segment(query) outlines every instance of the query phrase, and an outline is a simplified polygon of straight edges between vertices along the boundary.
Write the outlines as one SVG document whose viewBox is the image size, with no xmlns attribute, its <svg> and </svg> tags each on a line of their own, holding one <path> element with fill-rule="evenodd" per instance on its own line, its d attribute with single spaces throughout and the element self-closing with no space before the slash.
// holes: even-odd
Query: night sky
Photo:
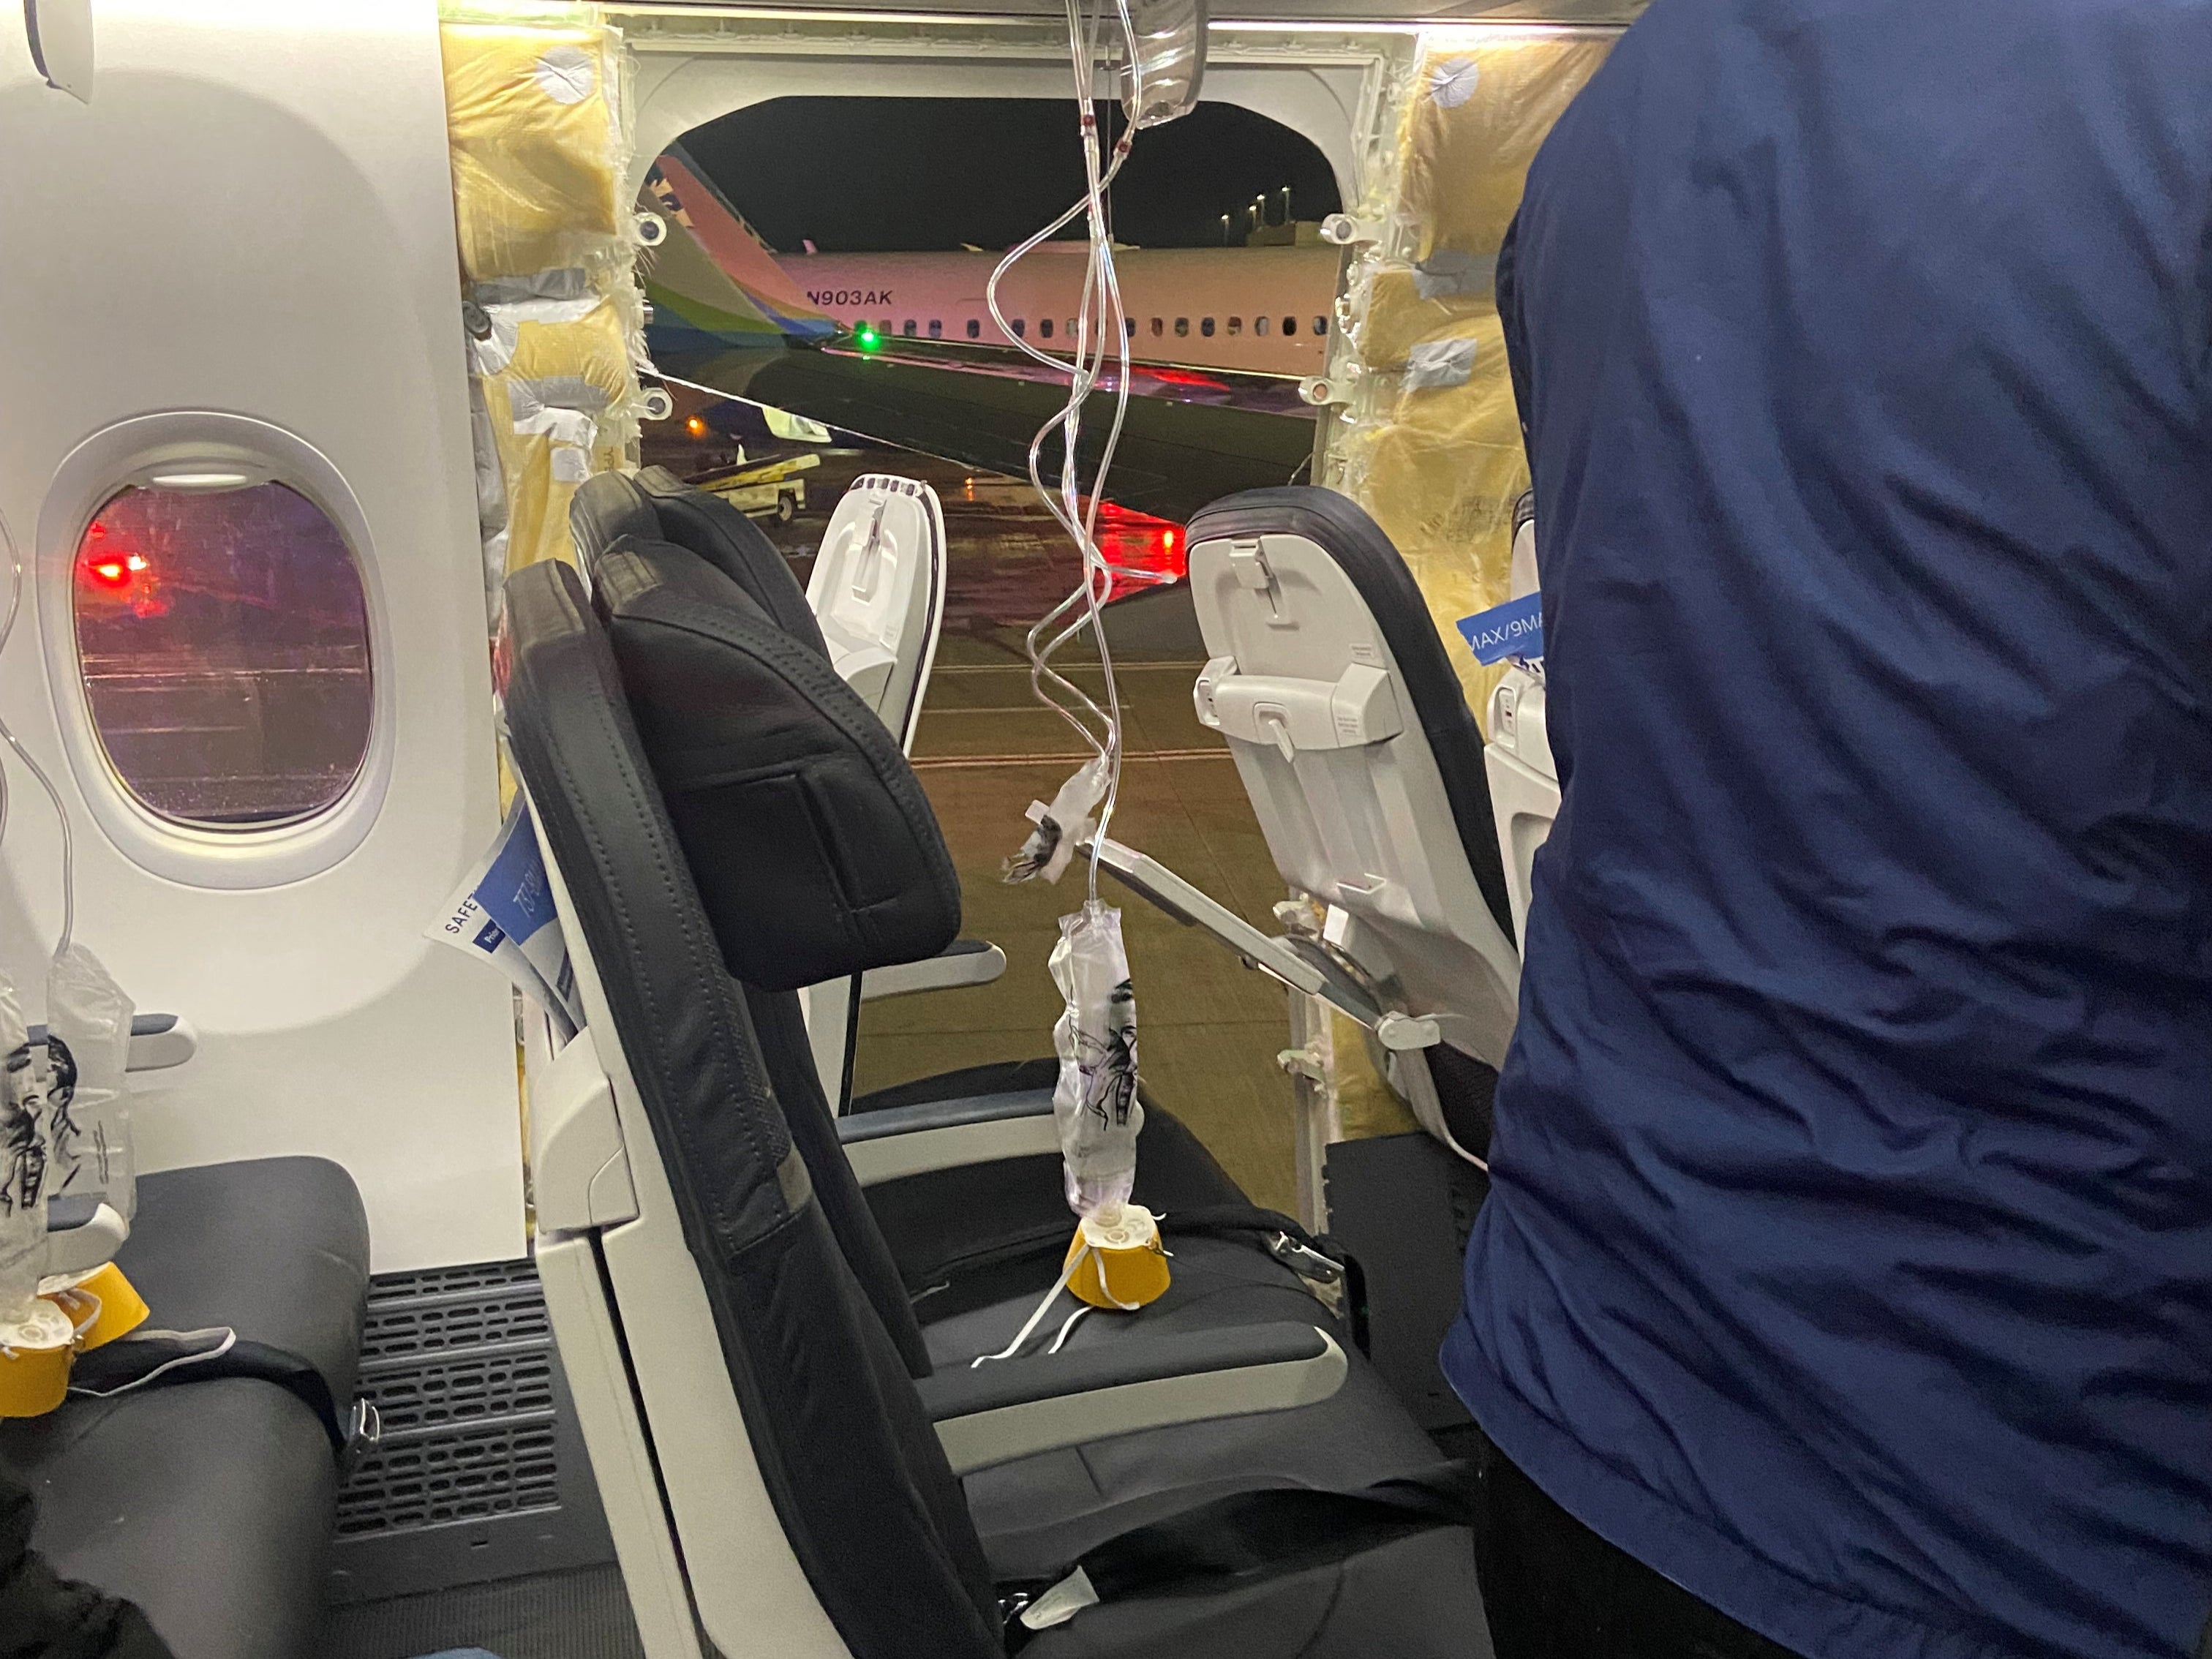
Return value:
<svg viewBox="0 0 2212 1659">
<path fill-rule="evenodd" d="M 786 98 L 732 113 L 686 135 L 682 146 L 774 249 L 797 252 L 808 237 L 824 252 L 1004 248 L 1026 237 L 1079 198 L 1084 180 L 1073 106 L 1067 100 Z M 1141 246 L 1219 246 L 1221 214 L 1240 215 L 1255 195 L 1269 195 L 1271 216 L 1280 218 L 1280 187 L 1291 185 L 1294 217 L 1316 220 L 1339 210 L 1338 191 L 1324 156 L 1304 137 L 1261 116 L 1230 104 L 1204 103 L 1180 120 L 1141 132 L 1113 194 L 1116 239 Z"/>
</svg>

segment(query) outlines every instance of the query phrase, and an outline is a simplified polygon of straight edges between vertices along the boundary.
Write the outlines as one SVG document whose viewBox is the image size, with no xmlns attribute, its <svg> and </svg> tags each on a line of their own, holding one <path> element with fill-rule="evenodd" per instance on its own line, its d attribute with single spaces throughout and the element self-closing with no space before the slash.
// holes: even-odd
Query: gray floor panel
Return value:
<svg viewBox="0 0 2212 1659">
<path fill-rule="evenodd" d="M 336 1608 L 329 1615 L 320 1650 L 325 1659 L 412 1659 L 454 1649 L 480 1648 L 502 1659 L 644 1659 L 618 1569 L 609 1565 L 570 1572 L 507 1580 Z"/>
</svg>

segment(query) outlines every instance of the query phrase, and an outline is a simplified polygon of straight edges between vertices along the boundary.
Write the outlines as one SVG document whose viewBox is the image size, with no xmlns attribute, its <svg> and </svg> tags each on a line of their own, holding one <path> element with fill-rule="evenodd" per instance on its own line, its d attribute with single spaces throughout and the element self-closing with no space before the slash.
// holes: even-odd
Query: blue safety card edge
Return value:
<svg viewBox="0 0 2212 1659">
<path fill-rule="evenodd" d="M 1510 658 L 1540 658 L 1544 653 L 1541 593 L 1533 593 L 1458 621 L 1456 627 L 1481 664 L 1493 665 Z"/>
</svg>

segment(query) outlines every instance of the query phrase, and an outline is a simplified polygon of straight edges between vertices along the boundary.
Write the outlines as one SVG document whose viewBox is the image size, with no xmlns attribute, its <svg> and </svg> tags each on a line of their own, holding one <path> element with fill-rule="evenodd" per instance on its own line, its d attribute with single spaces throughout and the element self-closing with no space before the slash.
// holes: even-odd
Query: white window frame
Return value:
<svg viewBox="0 0 2212 1659">
<path fill-rule="evenodd" d="M 304 879 L 336 866 L 362 842 L 376 819 L 392 777 L 395 718 L 392 643 L 373 537 L 357 500 L 330 459 L 295 434 L 267 422 L 217 410 L 174 410 L 132 417 L 94 433 L 73 449 L 57 470 L 40 512 L 34 561 L 37 605 L 47 677 L 66 758 L 92 818 L 123 855 L 150 873 L 196 887 L 232 890 L 273 887 Z M 298 820 L 264 826 L 213 827 L 183 823 L 162 815 L 139 799 L 114 768 L 93 715 L 78 650 L 73 590 L 74 568 L 87 526 L 117 494 L 168 474 L 236 471 L 252 482 L 283 483 L 309 501 L 336 526 L 353 558 L 365 595 L 371 683 L 370 732 L 360 767 L 344 793 L 331 805 Z"/>
</svg>

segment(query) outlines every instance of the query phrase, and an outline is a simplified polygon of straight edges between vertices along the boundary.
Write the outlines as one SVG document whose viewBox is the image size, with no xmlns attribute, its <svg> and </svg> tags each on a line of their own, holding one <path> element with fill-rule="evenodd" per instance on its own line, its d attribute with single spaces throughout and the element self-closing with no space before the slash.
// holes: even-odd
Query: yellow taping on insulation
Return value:
<svg viewBox="0 0 2212 1659">
<path fill-rule="evenodd" d="M 617 112 L 620 38 L 610 29 L 447 22 L 441 28 L 457 225 L 464 272 L 471 283 L 585 264 L 615 250 L 622 226 L 619 186 L 622 144 Z"/>
<path fill-rule="evenodd" d="M 1463 44 L 1431 52 L 1422 62 L 1401 131 L 1404 162 L 1401 209 L 1420 228 L 1419 259 L 1447 248 L 1486 254 L 1498 249 L 1521 199 L 1529 165 L 1553 125 L 1604 61 L 1613 43 L 1609 37 L 1548 34 L 1507 36 L 1494 42 Z"/>
</svg>

